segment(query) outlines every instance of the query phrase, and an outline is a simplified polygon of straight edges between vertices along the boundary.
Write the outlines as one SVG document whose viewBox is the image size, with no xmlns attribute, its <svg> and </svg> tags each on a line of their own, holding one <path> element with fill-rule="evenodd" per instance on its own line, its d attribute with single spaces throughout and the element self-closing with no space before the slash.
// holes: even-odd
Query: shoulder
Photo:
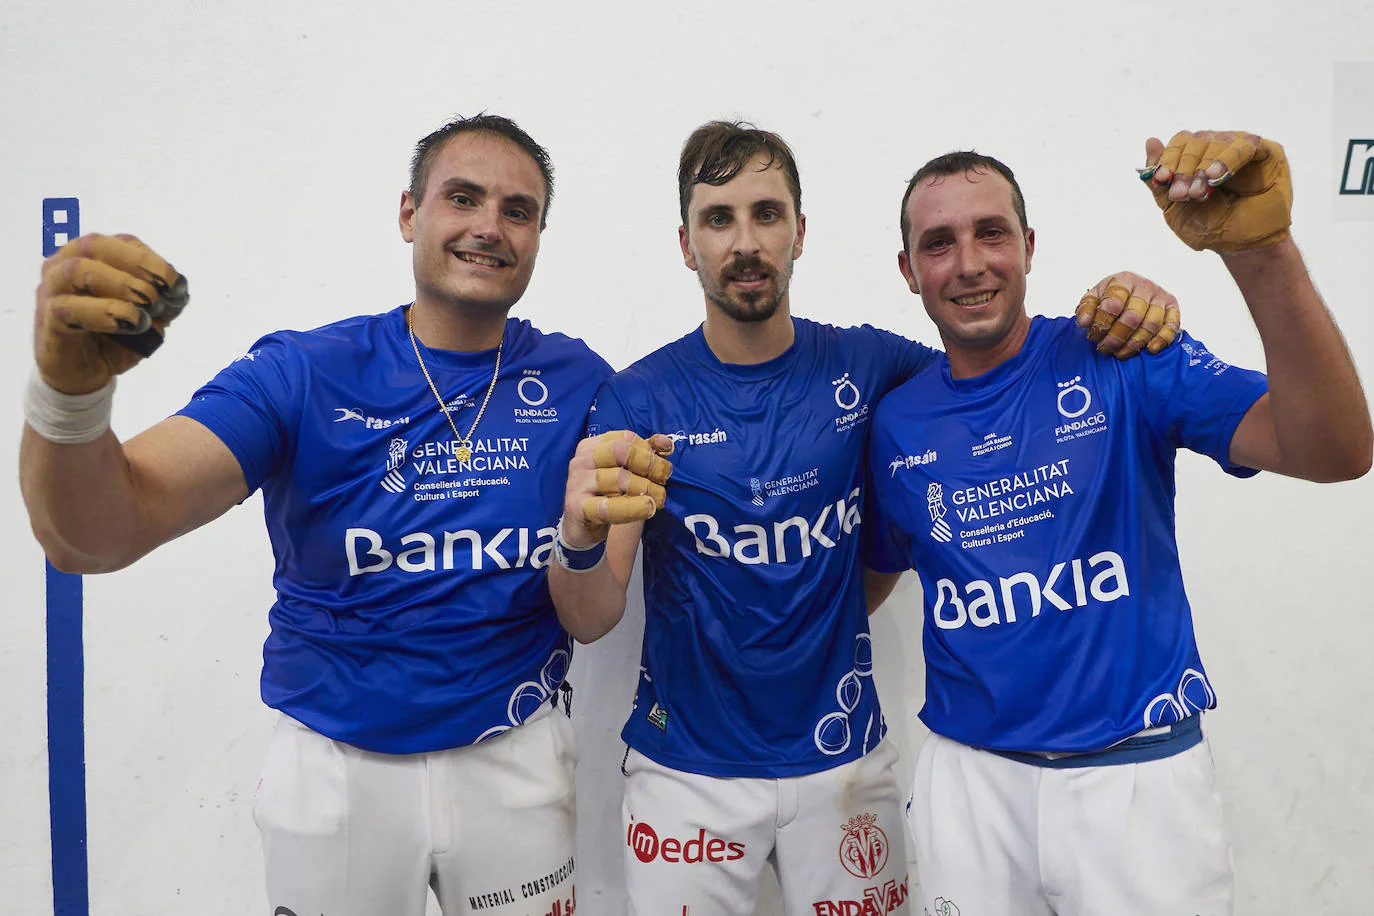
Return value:
<svg viewBox="0 0 1374 916">
<path fill-rule="evenodd" d="M 700 330 L 696 330 L 649 353 L 613 375 L 608 384 L 623 390 L 660 386 L 666 373 L 679 371 L 685 363 L 693 359 L 688 342 Z"/>
<path fill-rule="evenodd" d="M 379 338 L 385 333 L 385 324 L 389 317 L 399 321 L 399 308 L 380 314 L 355 316 L 307 330 L 283 329 L 266 335 L 256 341 L 249 352 L 263 351 L 262 355 L 297 356 L 309 361 L 335 358 L 346 354 L 371 353 L 375 351 Z"/>
<path fill-rule="evenodd" d="M 1086 332 L 1077 325 L 1076 318 L 1069 316 L 1049 316 L 1037 315 L 1032 318 L 1032 340 L 1038 341 L 1040 346 L 1057 345 L 1065 341 L 1073 341 L 1082 345 L 1086 339 Z M 1085 346 L 1085 350 L 1096 350 Z"/>
<path fill-rule="evenodd" d="M 799 332 L 805 326 L 818 349 L 830 353 L 841 359 L 849 359 L 857 355 L 866 358 L 872 366 L 896 375 L 891 381 L 907 377 L 911 373 L 930 364 L 941 352 L 925 344 L 905 337 L 897 333 L 868 324 L 841 327 L 798 319 Z"/>
<path fill-rule="evenodd" d="M 599 380 L 612 374 L 612 367 L 583 340 L 558 331 L 543 331 L 525 319 L 509 318 L 507 335 L 518 346 L 518 352 L 531 358 L 575 365 L 581 370 L 596 376 Z"/>
</svg>

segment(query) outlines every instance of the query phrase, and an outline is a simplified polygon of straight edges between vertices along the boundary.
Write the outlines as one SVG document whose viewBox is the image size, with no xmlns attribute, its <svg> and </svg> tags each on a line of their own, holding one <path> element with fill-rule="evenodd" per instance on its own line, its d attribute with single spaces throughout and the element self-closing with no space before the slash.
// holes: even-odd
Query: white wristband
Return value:
<svg viewBox="0 0 1374 916">
<path fill-rule="evenodd" d="M 104 387 L 88 394 L 72 395 L 58 391 L 45 382 L 35 367 L 31 375 L 25 392 L 24 411 L 27 424 L 42 438 L 57 444 L 83 444 L 97 439 L 109 428 L 115 383 L 113 379 Z"/>
</svg>

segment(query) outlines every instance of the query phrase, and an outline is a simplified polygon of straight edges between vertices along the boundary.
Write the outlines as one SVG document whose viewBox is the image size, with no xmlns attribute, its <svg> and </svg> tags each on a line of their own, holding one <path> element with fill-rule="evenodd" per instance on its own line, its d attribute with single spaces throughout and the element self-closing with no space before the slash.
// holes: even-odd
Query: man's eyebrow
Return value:
<svg viewBox="0 0 1374 916">
<path fill-rule="evenodd" d="M 442 194 L 450 194 L 456 191 L 466 191 L 475 197 L 485 197 L 488 193 L 488 188 L 470 179 L 456 176 L 447 179 L 442 182 L 440 190 Z M 505 196 L 502 200 L 503 204 L 520 206 L 538 213 L 540 205 L 539 200 L 534 196 L 523 193 L 513 193 Z"/>
<path fill-rule="evenodd" d="M 974 219 L 974 228 L 980 228 L 992 225 L 1001 226 L 1011 225 L 1012 221 L 1002 214 L 995 214 Z M 941 224 L 925 228 L 920 234 L 920 238 L 941 234 L 947 234 L 954 231 L 954 224 Z"/>
<path fill-rule="evenodd" d="M 523 193 L 509 194 L 503 198 L 503 203 L 517 205 L 535 212 L 539 210 L 539 202 L 535 197 Z"/>
<path fill-rule="evenodd" d="M 767 208 L 785 210 L 787 206 L 785 200 L 769 198 L 755 201 L 752 206 L 755 210 Z"/>
<path fill-rule="evenodd" d="M 457 190 L 466 190 L 471 192 L 476 196 L 483 196 L 487 193 L 487 189 L 483 186 L 469 179 L 458 177 L 452 177 L 443 181 L 440 190 L 445 193 L 450 193 Z"/>
</svg>

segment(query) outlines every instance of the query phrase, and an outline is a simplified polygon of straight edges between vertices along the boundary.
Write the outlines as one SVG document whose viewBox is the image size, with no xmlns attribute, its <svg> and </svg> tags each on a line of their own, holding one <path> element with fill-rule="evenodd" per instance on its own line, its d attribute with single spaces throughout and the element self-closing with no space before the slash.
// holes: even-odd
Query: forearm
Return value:
<svg viewBox="0 0 1374 916">
<path fill-rule="evenodd" d="M 622 582 L 612 570 L 609 558 L 603 558 L 602 562 L 590 570 L 579 572 L 567 570 L 555 562 L 549 568 L 549 587 L 560 621 L 565 629 L 579 642 L 591 643 L 610 632 L 623 617 L 626 604 L 627 582 Z"/>
<path fill-rule="evenodd" d="M 890 595 L 901 577 L 902 573 L 882 573 L 864 566 L 863 575 L 867 612 L 870 617 L 885 601 Z"/>
<path fill-rule="evenodd" d="M 1250 310 L 1264 346 L 1274 429 L 1285 472 L 1312 480 L 1337 480 L 1360 476 L 1369 468 L 1374 442 L 1368 407 L 1348 347 L 1311 281 L 1296 245 L 1289 238 L 1273 246 L 1222 255 Z"/>
<path fill-rule="evenodd" d="M 126 565 L 136 557 L 130 555 L 137 518 L 134 482 L 120 443 L 109 430 L 94 441 L 78 445 L 50 443 L 25 424 L 20 450 L 20 484 L 34 533 L 55 567 L 70 572 L 87 573 L 108 571 Z"/>
</svg>

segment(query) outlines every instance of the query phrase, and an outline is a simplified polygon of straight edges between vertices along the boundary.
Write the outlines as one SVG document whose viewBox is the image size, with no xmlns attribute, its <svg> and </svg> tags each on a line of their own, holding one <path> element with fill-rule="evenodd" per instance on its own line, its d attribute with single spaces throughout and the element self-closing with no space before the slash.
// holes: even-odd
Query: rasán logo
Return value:
<svg viewBox="0 0 1374 916">
<path fill-rule="evenodd" d="M 367 429 L 385 429 L 395 425 L 407 424 L 410 420 L 409 416 L 391 419 L 378 418 L 365 415 L 360 408 L 337 407 L 333 410 L 338 414 L 332 422 L 337 423 L 352 421 L 363 422 Z"/>
</svg>

